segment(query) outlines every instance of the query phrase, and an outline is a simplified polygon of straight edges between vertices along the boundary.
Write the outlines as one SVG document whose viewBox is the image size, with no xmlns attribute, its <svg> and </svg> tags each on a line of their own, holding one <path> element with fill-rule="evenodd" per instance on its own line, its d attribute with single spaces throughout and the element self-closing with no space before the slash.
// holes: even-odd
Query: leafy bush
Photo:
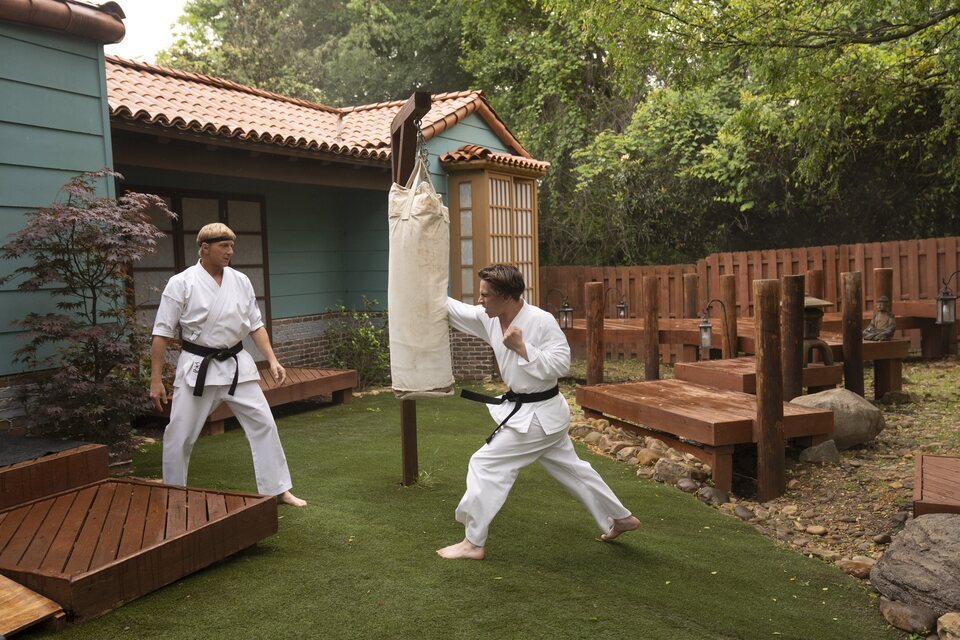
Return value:
<svg viewBox="0 0 960 640">
<path fill-rule="evenodd" d="M 349 309 L 339 304 L 335 310 L 338 315 L 328 326 L 323 335 L 331 345 L 331 363 L 334 367 L 356 369 L 358 378 L 358 388 L 363 389 L 375 385 L 388 384 L 390 377 L 389 336 L 386 311 L 377 311 L 378 300 L 370 300 L 364 297 L 362 309 Z"/>
<path fill-rule="evenodd" d="M 30 313 L 17 322 L 26 332 L 27 343 L 15 352 L 14 362 L 39 372 L 36 388 L 25 396 L 28 426 L 31 433 L 79 438 L 114 443 L 129 433 L 131 418 L 150 410 L 145 363 L 148 335 L 137 321 L 127 298 L 132 286 L 129 265 L 152 253 L 163 233 L 150 222 L 147 213 L 152 207 L 173 217 L 160 197 L 130 192 L 117 199 L 95 197 L 98 182 L 122 176 L 108 169 L 80 174 L 64 185 L 65 201 L 27 214 L 28 222 L 0 251 L 4 259 L 27 259 L 28 263 L 0 280 L 0 284 L 18 279 L 17 289 L 22 292 L 42 291 L 58 299 L 58 313 Z"/>
</svg>

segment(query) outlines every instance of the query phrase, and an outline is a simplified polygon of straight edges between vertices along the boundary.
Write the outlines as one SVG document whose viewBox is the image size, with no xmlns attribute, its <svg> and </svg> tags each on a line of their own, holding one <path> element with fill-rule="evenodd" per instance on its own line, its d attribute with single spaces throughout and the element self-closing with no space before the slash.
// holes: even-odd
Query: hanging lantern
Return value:
<svg viewBox="0 0 960 640">
<path fill-rule="evenodd" d="M 628 308 L 623 298 L 622 297 L 616 306 L 618 319 L 627 319 L 627 314 Z"/>
<path fill-rule="evenodd" d="M 950 325 L 956 322 L 956 297 L 949 287 L 949 283 L 960 271 L 960 270 L 954 272 L 942 280 L 943 286 L 936 298 L 937 306 L 936 325 Z"/>
<path fill-rule="evenodd" d="M 708 353 L 712 346 L 712 325 L 707 314 L 707 310 L 704 310 L 703 318 L 699 324 L 700 345 L 701 349 Z"/>
<path fill-rule="evenodd" d="M 573 307 L 569 305 L 566 299 L 564 299 L 558 313 L 558 319 L 561 329 L 568 329 L 572 328 L 573 322 Z"/>
</svg>

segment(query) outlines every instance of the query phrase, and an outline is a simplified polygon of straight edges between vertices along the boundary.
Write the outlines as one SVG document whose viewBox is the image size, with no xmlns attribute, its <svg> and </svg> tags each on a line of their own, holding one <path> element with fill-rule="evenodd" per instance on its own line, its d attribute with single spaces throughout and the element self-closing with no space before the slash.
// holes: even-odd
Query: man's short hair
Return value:
<svg viewBox="0 0 960 640">
<path fill-rule="evenodd" d="M 516 266 L 505 264 L 495 264 L 481 269 L 478 274 L 480 279 L 487 282 L 495 294 L 519 300 L 526 288 L 522 274 Z"/>
<path fill-rule="evenodd" d="M 199 248 L 205 243 L 212 243 L 224 241 L 236 241 L 236 235 L 227 225 L 218 222 L 208 224 L 202 227 L 197 234 L 197 244 Z"/>
</svg>

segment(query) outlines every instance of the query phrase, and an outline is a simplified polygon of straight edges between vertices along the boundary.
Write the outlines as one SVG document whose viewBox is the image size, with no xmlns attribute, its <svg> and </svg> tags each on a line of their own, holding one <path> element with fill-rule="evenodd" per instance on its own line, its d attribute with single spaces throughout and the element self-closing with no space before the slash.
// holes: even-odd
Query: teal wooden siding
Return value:
<svg viewBox="0 0 960 640">
<path fill-rule="evenodd" d="M 64 34 L 0 22 L 0 183 L 0 235 L 4 240 L 23 227 L 26 212 L 50 205 L 57 200 L 62 184 L 77 174 L 112 165 L 104 64 L 102 46 L 95 42 Z M 0 375 L 22 372 L 22 367 L 12 366 L 12 354 L 23 343 L 17 328 L 10 322 L 30 311 L 41 313 L 55 310 L 54 301 L 45 292 L 25 294 L 14 291 L 16 282 L 0 286 Z M 0 264 L 0 275 L 8 274 L 19 265 L 3 260 Z M 103 195 L 114 196 L 113 181 L 104 181 L 101 187 Z"/>
</svg>

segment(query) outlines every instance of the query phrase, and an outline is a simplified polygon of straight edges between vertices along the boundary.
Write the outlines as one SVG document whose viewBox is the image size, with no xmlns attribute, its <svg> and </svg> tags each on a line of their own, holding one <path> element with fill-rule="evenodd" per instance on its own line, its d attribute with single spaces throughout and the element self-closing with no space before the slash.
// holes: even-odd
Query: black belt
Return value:
<svg viewBox="0 0 960 640">
<path fill-rule="evenodd" d="M 555 385 L 554 387 L 546 391 L 530 393 L 519 393 L 509 390 L 501 397 L 495 397 L 477 393 L 466 389 L 461 390 L 461 397 L 470 400 L 490 404 L 499 405 L 505 402 L 514 402 L 515 406 L 510 413 L 485 440 L 488 445 L 498 431 L 518 412 L 523 403 L 527 402 L 531 403 L 544 401 L 559 395 L 559 386 Z"/>
<path fill-rule="evenodd" d="M 238 381 L 239 363 L 236 355 L 243 349 L 242 341 L 229 348 L 223 349 L 201 346 L 182 339 L 182 349 L 189 353 L 203 357 L 197 376 L 197 380 L 193 395 L 199 397 L 203 394 L 208 365 L 211 359 L 222 361 L 232 358 L 236 364 L 233 380 L 227 395 L 234 395 Z"/>
</svg>

